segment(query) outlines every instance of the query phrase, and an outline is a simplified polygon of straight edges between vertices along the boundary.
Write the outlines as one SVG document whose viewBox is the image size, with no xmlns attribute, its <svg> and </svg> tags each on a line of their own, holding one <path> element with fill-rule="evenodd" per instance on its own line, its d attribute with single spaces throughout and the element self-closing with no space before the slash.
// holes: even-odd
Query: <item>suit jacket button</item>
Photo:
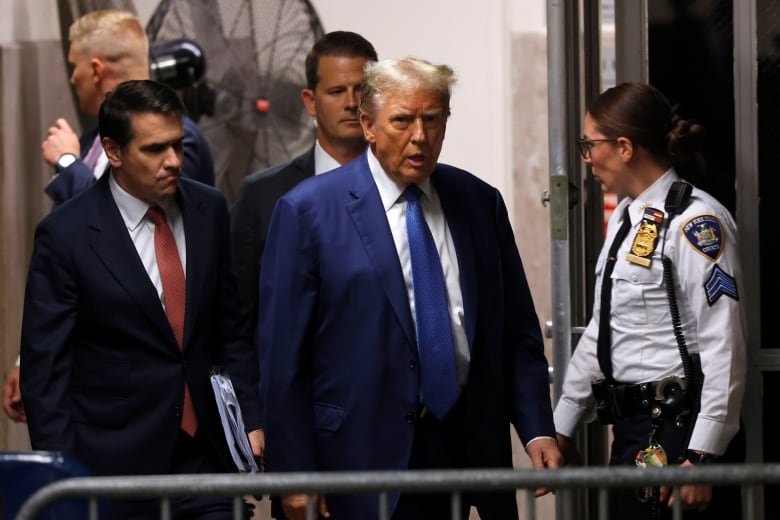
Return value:
<svg viewBox="0 0 780 520">
<path fill-rule="evenodd" d="M 415 418 L 415 414 L 410 412 L 405 415 L 405 420 L 406 418 L 407 423 L 413 423 Z"/>
<path fill-rule="evenodd" d="M 409 363 L 409 368 L 411 369 L 415 369 L 417 365 L 415 361 L 413 360 L 412 359 Z"/>
</svg>

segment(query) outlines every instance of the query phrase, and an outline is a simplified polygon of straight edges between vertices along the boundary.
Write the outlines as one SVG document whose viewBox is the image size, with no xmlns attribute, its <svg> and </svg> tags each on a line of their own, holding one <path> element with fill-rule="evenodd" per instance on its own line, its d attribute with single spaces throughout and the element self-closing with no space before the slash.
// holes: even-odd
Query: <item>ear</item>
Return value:
<svg viewBox="0 0 780 520">
<path fill-rule="evenodd" d="M 303 89 L 301 92 L 301 97 L 305 107 L 308 113 L 311 117 L 316 117 L 316 109 L 315 96 L 313 91 L 309 89 Z"/>
<path fill-rule="evenodd" d="M 122 164 L 122 158 L 121 149 L 117 142 L 112 139 L 108 137 L 102 137 L 101 142 L 112 168 L 120 168 Z"/>
<path fill-rule="evenodd" d="M 635 151 L 633 143 L 630 139 L 623 137 L 617 138 L 617 142 L 621 159 L 625 163 L 630 162 L 633 157 Z"/>
<path fill-rule="evenodd" d="M 374 144 L 376 140 L 375 137 L 374 127 L 372 119 L 367 115 L 363 113 L 360 113 L 360 122 L 363 129 L 365 140 L 370 144 Z"/>
<path fill-rule="evenodd" d="M 102 60 L 93 57 L 90 61 L 90 66 L 92 70 L 93 79 L 93 83 L 97 85 L 102 81 L 105 76 L 106 72 L 106 67 Z"/>
</svg>

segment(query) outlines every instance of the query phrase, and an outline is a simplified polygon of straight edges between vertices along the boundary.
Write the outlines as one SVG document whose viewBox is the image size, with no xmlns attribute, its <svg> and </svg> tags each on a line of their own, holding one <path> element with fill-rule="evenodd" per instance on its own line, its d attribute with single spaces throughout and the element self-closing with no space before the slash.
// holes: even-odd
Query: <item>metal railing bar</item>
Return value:
<svg viewBox="0 0 780 520">
<path fill-rule="evenodd" d="M 599 520 L 608 520 L 608 491 L 605 487 L 598 490 L 598 510 Z"/>
<path fill-rule="evenodd" d="M 383 492 L 379 494 L 379 508 L 380 520 L 389 520 L 388 505 L 388 498 L 387 493 Z"/>
<path fill-rule="evenodd" d="M 451 495 L 451 518 L 454 520 L 461 520 L 461 510 L 460 512 L 461 504 L 461 495 L 459 491 L 454 491 Z"/>
<path fill-rule="evenodd" d="M 742 511 L 746 514 L 746 518 L 757 518 L 756 507 L 754 502 L 755 494 L 755 486 L 746 486 L 742 488 L 742 498 L 744 506 Z"/>
<path fill-rule="evenodd" d="M 314 494 L 309 494 L 306 507 L 306 520 L 315 520 L 315 509 L 318 504 L 315 504 L 315 498 L 316 498 Z"/>
<path fill-rule="evenodd" d="M 89 516 L 90 520 L 98 520 L 98 503 L 96 499 L 94 498 L 90 498 L 88 507 L 89 509 Z"/>
<path fill-rule="evenodd" d="M 237 474 L 173 475 L 98 477 L 80 477 L 61 480 L 41 489 L 28 499 L 19 512 L 18 520 L 30 519 L 48 502 L 62 498 L 75 497 L 132 497 L 189 496 L 194 494 L 207 496 L 311 493 L 313 489 L 322 494 L 398 492 L 433 492 L 492 491 L 514 489 L 535 489 L 541 487 L 553 489 L 634 487 L 704 483 L 741 486 L 780 483 L 780 464 L 719 464 L 689 468 L 671 467 L 638 469 L 630 467 L 569 467 L 552 470 L 526 469 L 424 470 L 408 471 Z"/>
<path fill-rule="evenodd" d="M 534 493 L 534 490 L 530 489 L 525 490 L 526 510 L 526 518 L 531 519 L 536 518 L 535 505 L 536 505 Z"/>
<path fill-rule="evenodd" d="M 233 496 L 233 520 L 244 520 L 244 502 L 242 496 Z"/>
<path fill-rule="evenodd" d="M 170 497 L 164 496 L 161 500 L 161 517 L 160 515 L 161 520 L 171 520 L 171 506 Z"/>
<path fill-rule="evenodd" d="M 675 487 L 673 490 L 674 503 L 672 512 L 673 514 L 673 520 L 683 520 L 682 511 L 681 493 L 679 487 Z"/>
</svg>

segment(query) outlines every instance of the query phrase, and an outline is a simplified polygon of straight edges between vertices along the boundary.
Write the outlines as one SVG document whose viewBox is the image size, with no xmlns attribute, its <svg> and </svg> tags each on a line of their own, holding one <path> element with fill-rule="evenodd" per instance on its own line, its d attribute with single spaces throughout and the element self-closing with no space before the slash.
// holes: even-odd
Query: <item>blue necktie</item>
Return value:
<svg viewBox="0 0 780 520">
<path fill-rule="evenodd" d="M 423 216 L 419 202 L 421 191 L 416 185 L 410 184 L 403 193 L 407 201 L 406 216 L 407 236 L 412 267 L 412 271 L 418 346 L 422 384 L 421 401 L 437 418 L 443 419 L 458 399 L 458 387 L 452 336 L 445 284 L 439 256 L 432 236 Z"/>
</svg>

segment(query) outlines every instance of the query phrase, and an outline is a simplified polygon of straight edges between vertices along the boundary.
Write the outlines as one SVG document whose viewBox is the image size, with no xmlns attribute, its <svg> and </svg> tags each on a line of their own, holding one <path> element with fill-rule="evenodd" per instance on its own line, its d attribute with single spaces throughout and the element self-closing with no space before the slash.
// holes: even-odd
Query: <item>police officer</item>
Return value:
<svg viewBox="0 0 780 520">
<path fill-rule="evenodd" d="M 604 191 L 624 195 L 610 219 L 606 239 L 596 265 L 596 294 L 592 317 L 573 354 L 554 415 L 559 445 L 568 462 L 580 460 L 572 438 L 579 424 L 595 410 L 601 423 L 614 425 L 610 464 L 646 466 L 679 464 L 683 466 L 727 460 L 733 463 L 744 459 L 744 442 L 739 423 L 746 371 L 745 331 L 738 286 L 740 275 L 735 221 L 726 209 L 709 194 L 680 180 L 683 169 L 702 164 L 695 152 L 703 128 L 691 121 L 679 118 L 659 90 L 642 83 L 625 83 L 605 91 L 589 106 L 584 121 L 584 137 L 578 141 L 582 155 Z M 690 485 L 680 489 L 685 518 L 740 518 L 741 508 L 738 488 L 713 491 L 711 486 Z M 669 518 L 673 500 L 670 487 L 657 490 L 613 490 L 610 494 L 610 518 Z M 667 277 L 675 295 L 668 296 Z"/>
</svg>

